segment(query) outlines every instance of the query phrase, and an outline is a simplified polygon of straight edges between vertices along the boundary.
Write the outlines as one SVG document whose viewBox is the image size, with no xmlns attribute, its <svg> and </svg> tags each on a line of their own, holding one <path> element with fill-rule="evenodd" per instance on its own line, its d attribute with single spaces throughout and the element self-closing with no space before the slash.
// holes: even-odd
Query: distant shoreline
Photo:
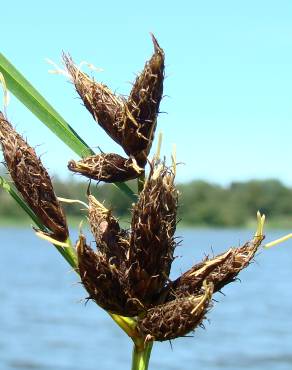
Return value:
<svg viewBox="0 0 292 370">
<path fill-rule="evenodd" d="M 292 231 L 292 188 L 286 186 L 277 180 L 269 180 L 252 180 L 245 182 L 234 182 L 225 187 L 204 181 L 198 180 L 183 184 L 178 184 L 179 195 L 179 202 L 177 219 L 182 219 L 178 224 L 178 229 L 256 229 L 256 214 L 257 210 L 266 215 L 266 228 L 276 230 L 283 229 Z M 126 229 L 130 227 L 132 200 L 121 194 L 117 188 L 107 185 L 92 186 L 92 193 L 98 200 L 104 200 L 105 207 L 112 209 L 114 216 L 118 217 L 122 226 Z M 15 227 L 32 224 L 8 193 L 0 189 L 0 227 Z M 79 199 L 88 203 L 86 195 L 87 183 L 67 182 L 54 181 L 54 186 L 56 193 L 67 199 Z M 68 218 L 70 227 L 74 228 L 78 227 L 82 219 L 84 220 L 84 228 L 87 223 L 85 207 L 79 204 L 62 204 L 64 211 Z M 128 184 L 135 190 L 135 181 Z"/>
<path fill-rule="evenodd" d="M 256 218 L 252 220 L 243 225 L 233 226 L 224 225 L 226 226 L 218 226 L 202 224 L 193 224 L 181 222 L 176 226 L 178 230 L 204 229 L 217 230 L 215 229 L 222 230 L 226 229 L 233 230 L 252 230 L 256 228 Z M 0 228 L 30 228 L 32 224 L 31 220 L 26 218 L 16 219 L 9 219 L 0 218 Z M 265 230 L 289 230 L 292 232 L 292 220 L 272 219 L 270 220 L 268 219 L 265 225 Z M 68 223 L 70 228 L 78 228 L 81 222 L 84 229 L 90 229 L 86 219 L 81 217 L 68 217 Z M 122 219 L 120 223 L 122 228 L 130 228 L 130 223 L 126 222 Z"/>
</svg>

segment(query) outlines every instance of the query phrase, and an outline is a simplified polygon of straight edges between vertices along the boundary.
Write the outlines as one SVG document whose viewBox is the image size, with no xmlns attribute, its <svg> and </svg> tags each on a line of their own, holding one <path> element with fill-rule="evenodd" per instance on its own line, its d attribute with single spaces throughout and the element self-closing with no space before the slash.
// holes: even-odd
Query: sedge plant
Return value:
<svg viewBox="0 0 292 370">
<path fill-rule="evenodd" d="M 257 213 L 257 229 L 251 240 L 237 248 L 230 248 L 224 253 L 211 258 L 207 257 L 171 282 L 169 276 L 176 245 L 177 208 L 179 195 L 175 185 L 176 159 L 173 152 L 171 165 L 167 166 L 165 159 L 160 159 L 160 136 L 157 153 L 151 159 L 149 155 L 156 129 L 160 103 L 163 93 L 165 53 L 152 34 L 154 53 L 134 82 L 128 98 L 115 94 L 105 85 L 97 82 L 81 70 L 81 66 L 76 65 L 70 55 L 63 55 L 65 69 L 63 73 L 68 76 L 91 116 L 115 142 L 123 148 L 126 157 L 113 153 L 95 153 L 86 143 L 41 95 L 4 56 L 0 54 L 1 81 L 4 88 L 4 108 L 0 115 L 0 138 L 6 166 L 13 183 L 0 177 L 0 185 L 31 218 L 37 235 L 53 244 L 78 275 L 91 300 L 107 312 L 116 323 L 133 341 L 132 370 L 147 370 L 154 341 L 174 340 L 191 332 L 201 325 L 213 303 L 213 294 L 222 290 L 225 285 L 234 281 L 241 270 L 249 265 L 264 240 L 264 215 Z M 16 132 L 7 115 L 6 109 L 8 101 L 7 88 L 61 140 L 82 158 L 78 161 L 69 160 L 68 169 L 85 177 L 91 181 L 111 183 L 132 200 L 131 225 L 129 230 L 123 229 L 111 210 L 105 207 L 102 199 L 96 199 L 88 187 L 86 209 L 89 224 L 96 246 L 90 245 L 81 231 L 76 243 L 71 240 L 66 216 L 60 201 L 75 202 L 58 197 L 55 193 L 50 176 L 33 148 Z M 127 184 L 128 180 L 137 179 L 137 190 L 133 191 Z M 269 247 L 290 238 L 291 234 L 264 246 Z"/>
</svg>

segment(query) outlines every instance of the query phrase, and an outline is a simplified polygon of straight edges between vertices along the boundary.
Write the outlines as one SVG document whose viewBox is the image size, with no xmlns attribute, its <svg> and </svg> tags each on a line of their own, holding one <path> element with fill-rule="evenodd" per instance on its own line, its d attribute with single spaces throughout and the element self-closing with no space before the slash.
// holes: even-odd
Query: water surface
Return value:
<svg viewBox="0 0 292 370">
<path fill-rule="evenodd" d="M 78 279 L 55 249 L 45 242 L 37 239 L 29 229 L 0 229 L 0 334 L 0 370 L 98 370 L 130 370 L 131 344 L 128 338 L 111 320 L 108 315 L 93 303 L 83 304 L 86 293 L 79 283 Z M 191 338 L 181 338 L 169 343 L 157 343 L 154 347 L 150 365 L 150 370 L 194 370 L 230 370 L 292 370 L 292 242 L 287 242 L 280 247 L 260 252 L 255 262 L 240 274 L 241 282 L 231 284 L 224 289 L 225 296 L 218 293 L 215 297 L 217 301 L 208 316 L 209 321 L 205 321 L 205 330 L 199 328 Z M 237 246 L 249 239 L 253 233 L 245 230 L 181 230 L 177 233 L 184 237 L 183 245 L 177 248 L 176 254 L 181 256 L 174 261 L 172 276 L 175 277 L 198 261 L 206 254 L 218 253 L 232 246 Z M 268 241 L 284 234 L 279 231 L 268 233 Z"/>
</svg>

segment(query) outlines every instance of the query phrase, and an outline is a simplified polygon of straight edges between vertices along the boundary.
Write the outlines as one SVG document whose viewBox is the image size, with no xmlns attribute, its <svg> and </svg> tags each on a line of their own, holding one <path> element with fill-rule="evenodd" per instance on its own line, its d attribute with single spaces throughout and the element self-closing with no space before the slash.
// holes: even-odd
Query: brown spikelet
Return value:
<svg viewBox="0 0 292 370">
<path fill-rule="evenodd" d="M 185 335 L 201 324 L 209 307 L 213 291 L 213 286 L 211 282 L 208 285 L 204 284 L 204 291 L 197 295 L 191 295 L 176 299 L 148 310 L 147 314 L 144 318 L 138 319 L 137 330 L 148 340 L 153 340 L 160 341 L 171 340 Z"/>
<path fill-rule="evenodd" d="M 127 232 L 121 229 L 117 220 L 112 214 L 104 205 L 97 201 L 95 197 L 90 194 L 88 198 L 89 202 L 89 222 L 91 230 L 96 242 L 98 248 L 108 259 L 112 258 L 112 259 L 121 265 L 125 261 L 125 257 L 128 249 L 128 237 Z"/>
<path fill-rule="evenodd" d="M 120 97 L 112 92 L 106 85 L 96 82 L 78 68 L 74 63 L 72 59 L 69 55 L 63 54 L 63 59 L 68 72 L 72 78 L 76 90 L 83 101 L 85 106 L 99 125 L 103 128 L 112 139 L 121 145 L 122 143 L 122 133 L 120 127 L 120 123 L 123 119 L 122 117 L 124 113 L 124 100 Z"/>
<path fill-rule="evenodd" d="M 89 294 L 89 298 L 94 300 L 95 302 L 106 310 L 119 315 L 128 316 L 135 316 L 142 308 L 140 302 L 134 299 L 128 294 L 127 287 L 124 282 L 126 281 L 125 271 L 122 267 L 115 263 L 114 259 L 107 258 L 105 254 L 100 251 L 93 251 L 90 247 L 86 245 L 86 241 L 84 236 L 80 235 L 79 240 L 76 247 L 77 251 L 79 273 L 83 284 Z"/>
<path fill-rule="evenodd" d="M 146 63 L 144 68 L 137 78 L 127 101 L 124 98 L 113 93 L 106 85 L 96 82 L 78 68 L 73 62 L 70 56 L 64 54 L 63 57 L 66 68 L 72 79 L 76 89 L 84 104 L 94 118 L 110 137 L 120 145 L 128 155 L 135 158 L 139 166 L 144 168 L 147 162 L 147 157 L 151 147 L 154 135 L 159 107 L 163 92 L 164 68 L 164 54 L 153 34 L 154 53 L 150 60 Z"/>
<path fill-rule="evenodd" d="M 164 68 L 164 53 L 153 34 L 152 37 L 154 48 L 154 53 L 150 60 L 145 65 L 144 69 L 138 76 L 134 84 L 127 102 L 126 118 L 124 122 L 124 147 L 128 155 L 133 155 L 141 166 L 146 160 L 150 150 L 154 135 L 159 107 L 163 92 Z"/>
<path fill-rule="evenodd" d="M 255 236 L 251 241 L 238 248 L 232 248 L 223 254 L 211 259 L 208 258 L 204 261 L 194 266 L 169 285 L 167 288 L 169 292 L 166 300 L 169 301 L 178 297 L 197 293 L 201 288 L 204 280 L 214 283 L 214 292 L 221 290 L 226 285 L 234 281 L 241 270 L 248 266 L 250 262 L 253 258 L 264 237 L 262 236 Z"/>
<path fill-rule="evenodd" d="M 68 230 L 66 220 L 62 209 L 54 192 L 50 177 L 35 152 L 19 134 L 15 131 L 0 111 L 0 140 L 2 145 L 5 161 L 8 169 L 16 187 L 30 207 L 41 220 L 46 227 L 51 231 L 50 236 L 60 241 L 65 241 L 68 236 Z"/>
<path fill-rule="evenodd" d="M 174 185 L 174 174 L 163 163 L 156 166 L 152 165 L 151 171 L 137 203 L 134 207 L 131 228 L 130 247 L 128 255 L 129 275 L 129 280 L 133 288 L 135 296 L 147 305 L 153 301 L 154 296 L 158 295 L 168 278 L 172 261 L 175 245 L 174 234 L 176 227 L 177 195 L 177 191 Z"/>
<path fill-rule="evenodd" d="M 79 173 L 91 179 L 108 183 L 118 182 L 122 182 L 137 178 L 144 172 L 143 168 L 139 167 L 135 159 L 131 157 L 127 159 L 117 154 L 111 153 L 105 154 L 101 154 L 87 157 L 77 162 L 71 160 L 68 164 L 68 169 L 74 172 Z"/>
</svg>

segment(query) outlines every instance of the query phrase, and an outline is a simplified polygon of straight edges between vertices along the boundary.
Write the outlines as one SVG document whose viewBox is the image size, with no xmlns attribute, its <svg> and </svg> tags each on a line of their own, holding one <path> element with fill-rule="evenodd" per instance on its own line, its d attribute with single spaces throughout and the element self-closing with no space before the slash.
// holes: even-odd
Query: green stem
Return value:
<svg viewBox="0 0 292 370">
<path fill-rule="evenodd" d="M 139 195 L 142 190 L 143 190 L 145 182 L 145 173 L 144 173 L 138 177 L 137 180 L 138 189 L 138 193 Z"/>
<path fill-rule="evenodd" d="M 129 337 L 134 338 L 136 333 L 135 334 L 136 321 L 133 319 L 129 317 L 125 317 L 115 314 L 108 312 L 108 313 L 111 317 L 116 323 Z"/>
<path fill-rule="evenodd" d="M 148 366 L 152 348 L 153 344 L 153 342 L 149 342 L 142 346 L 138 344 L 140 343 L 135 343 L 133 348 L 132 363 L 132 369 L 130 370 L 148 370 Z"/>
<path fill-rule="evenodd" d="M 77 270 L 78 263 L 77 258 L 76 252 L 74 248 L 70 239 L 69 237 L 67 240 L 68 247 L 62 247 L 55 245 L 54 245 L 64 258 L 74 270 L 78 273 Z"/>
</svg>

